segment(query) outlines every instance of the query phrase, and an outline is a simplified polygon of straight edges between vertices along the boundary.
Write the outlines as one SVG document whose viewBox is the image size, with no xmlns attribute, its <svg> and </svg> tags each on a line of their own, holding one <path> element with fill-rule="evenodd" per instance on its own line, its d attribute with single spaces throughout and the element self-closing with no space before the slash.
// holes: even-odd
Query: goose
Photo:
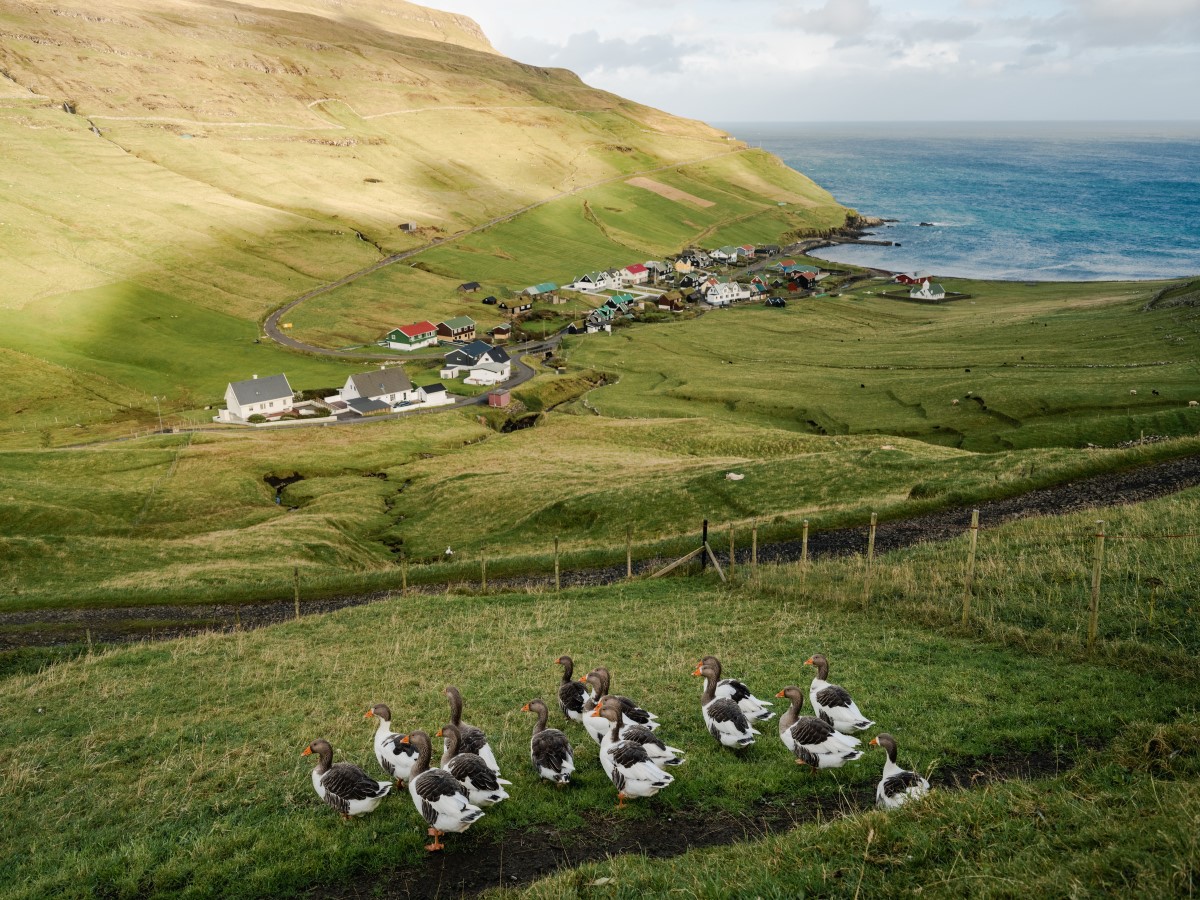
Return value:
<svg viewBox="0 0 1200 900">
<path fill-rule="evenodd" d="M 365 713 L 365 718 L 376 718 L 378 722 L 374 742 L 374 752 L 381 768 L 395 780 L 397 787 L 403 787 L 408 780 L 412 765 L 416 758 L 415 748 L 398 743 L 403 733 L 393 733 L 391 727 L 391 710 L 386 704 L 377 704 Z"/>
<path fill-rule="evenodd" d="M 626 798 L 650 797 L 671 784 L 674 778 L 653 763 L 644 747 L 634 742 L 622 739 L 620 735 L 624 713 L 622 706 L 616 698 L 604 698 L 592 711 L 591 716 L 610 722 L 610 728 L 601 743 L 600 756 L 602 767 L 618 791 L 618 809 L 624 808 Z"/>
<path fill-rule="evenodd" d="M 480 728 L 461 722 L 463 699 L 457 687 L 450 685 L 443 692 L 448 699 L 451 716 L 451 723 L 457 727 L 459 732 L 459 752 L 477 753 L 498 776 L 500 771 L 496 758 L 488 743 L 486 733 Z M 448 744 L 445 744 L 441 764 L 444 768 L 450 760 Z"/>
<path fill-rule="evenodd" d="M 443 737 L 449 759 L 443 762 L 443 767 L 467 788 L 470 803 L 485 808 L 508 798 L 508 794 L 503 787 L 513 783 L 502 778 L 476 753 L 465 752 L 460 749 L 460 729 L 452 724 L 447 724 L 437 732 L 436 737 Z"/>
<path fill-rule="evenodd" d="M 786 698 L 790 703 L 789 709 L 780 717 L 778 725 L 781 741 L 795 755 L 797 764 L 812 766 L 813 770 L 825 768 L 837 768 L 862 757 L 864 752 L 856 749 L 860 739 L 840 734 L 831 724 L 820 718 L 799 715 L 805 699 L 800 687 L 790 686 L 778 692 L 777 697 Z"/>
<path fill-rule="evenodd" d="M 719 659 L 710 655 L 701 659 L 700 666 L 708 665 L 715 669 L 718 679 L 715 696 L 733 699 L 750 720 L 768 721 L 776 714 L 768 709 L 773 703 L 756 698 L 742 681 L 730 678 L 721 679 L 722 667 Z"/>
<path fill-rule="evenodd" d="M 413 745 L 417 750 L 418 756 L 413 768 L 408 787 L 414 806 L 429 825 L 428 833 L 434 840 L 424 848 L 430 852 L 445 849 L 439 838 L 448 832 L 463 833 L 484 814 L 483 810 L 469 802 L 467 793 L 468 789 L 444 768 L 429 768 L 432 750 L 429 735 L 419 730 L 410 733 L 401 739 L 401 743 Z"/>
<path fill-rule="evenodd" d="M 609 695 L 610 675 L 606 667 L 598 667 L 579 680 L 592 685 L 596 697 L 608 697 L 621 705 L 624 716 L 633 724 L 639 724 L 654 732 L 660 726 L 655 715 L 641 708 L 628 697 Z M 595 704 L 588 710 L 585 705 L 586 712 L 583 723 L 590 736 L 599 744 L 609 727 L 603 720 L 591 715 L 595 709 Z"/>
<path fill-rule="evenodd" d="M 623 724 L 620 733 L 620 739 L 639 744 L 645 749 L 651 761 L 666 772 L 666 766 L 676 766 L 681 765 L 686 761 L 683 756 L 683 751 L 678 748 L 667 745 L 657 736 L 655 732 L 644 726 L 635 724 Z"/>
<path fill-rule="evenodd" d="M 717 677 L 716 670 L 710 666 L 698 666 L 692 674 L 707 679 L 702 699 L 702 714 L 706 727 L 715 739 L 724 746 L 736 749 L 744 748 L 755 744 L 754 736 L 761 733 L 752 727 L 737 702 L 729 698 L 720 698 L 715 696 Z"/>
<path fill-rule="evenodd" d="M 572 747 L 566 735 L 560 730 L 547 727 L 548 708 L 542 699 L 534 699 L 522 707 L 522 711 L 535 713 L 537 717 L 533 730 L 530 745 L 531 759 L 535 770 L 541 778 L 551 781 L 561 788 L 569 784 L 571 775 L 575 769 Z M 567 657 L 567 672 L 570 668 L 570 661 Z"/>
<path fill-rule="evenodd" d="M 876 724 L 863 715 L 847 691 L 843 687 L 828 683 L 828 661 L 823 654 L 814 654 L 804 664 L 816 667 L 817 673 L 810 686 L 810 702 L 818 716 L 833 725 L 835 729 L 844 734 L 865 730 Z"/>
<path fill-rule="evenodd" d="M 887 755 L 881 779 L 876 792 L 877 804 L 880 808 L 891 809 L 899 808 L 910 799 L 917 799 L 926 795 L 930 789 L 930 784 L 925 778 L 911 771 L 902 769 L 896 762 L 896 742 L 890 734 L 883 733 L 870 741 L 870 745 L 882 747 Z"/>
<path fill-rule="evenodd" d="M 374 810 L 390 792 L 393 786 L 391 781 L 376 781 L 360 768 L 350 763 L 332 763 L 333 749 L 326 739 L 318 739 L 309 744 L 301 755 L 318 754 L 318 763 L 311 773 L 313 787 L 319 797 L 340 814 L 345 822 L 355 816 L 361 816 Z"/>
<path fill-rule="evenodd" d="M 559 706 L 565 716 L 570 719 L 582 723 L 585 715 L 585 703 L 589 712 L 595 701 L 595 695 L 586 684 L 576 681 L 573 676 L 574 664 L 571 657 L 564 655 L 556 659 L 556 664 L 563 666 L 562 682 L 559 688 L 558 695 Z"/>
</svg>

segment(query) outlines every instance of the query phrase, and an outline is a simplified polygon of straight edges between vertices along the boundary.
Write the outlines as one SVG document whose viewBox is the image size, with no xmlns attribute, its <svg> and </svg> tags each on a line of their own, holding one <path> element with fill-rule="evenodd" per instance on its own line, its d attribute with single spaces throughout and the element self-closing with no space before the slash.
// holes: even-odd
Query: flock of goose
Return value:
<svg viewBox="0 0 1200 900">
<path fill-rule="evenodd" d="M 311 779 L 317 795 L 346 819 L 372 812 L 395 787 L 407 786 L 414 805 L 428 825 L 429 851 L 444 849 L 440 839 L 446 832 L 462 833 L 484 814 L 483 809 L 510 797 L 485 731 L 462 721 L 463 699 L 457 687 L 444 690 L 450 706 L 450 722 L 435 733 L 444 740 L 440 767 L 431 767 L 432 740 L 426 731 L 394 732 L 390 707 L 377 703 L 364 716 L 378 720 L 374 743 L 375 756 L 389 780 L 377 781 L 353 763 L 332 763 L 333 749 L 326 740 L 314 740 L 302 754 L 319 756 Z M 557 701 L 565 716 L 581 725 L 599 746 L 601 766 L 617 790 L 619 809 L 627 798 L 651 797 L 670 785 L 675 778 L 666 769 L 683 764 L 683 751 L 657 737 L 658 718 L 627 697 L 610 693 L 610 671 L 601 665 L 576 681 L 572 657 L 562 655 L 555 662 L 564 668 Z M 777 723 L 781 741 L 794 756 L 796 764 L 818 769 L 837 768 L 864 756 L 854 735 L 873 726 L 844 688 L 828 681 L 829 661 L 817 653 L 805 662 L 817 670 L 807 694 L 816 716 L 801 716 L 805 696 L 799 686 L 786 687 L 775 695 L 790 704 Z M 771 702 L 758 699 L 739 679 L 723 678 L 720 660 L 708 655 L 691 674 L 706 679 L 700 707 L 706 730 L 724 747 L 739 749 L 752 745 L 760 732 L 751 724 L 775 718 Z M 571 744 L 564 731 L 546 726 L 550 710 L 540 698 L 523 705 L 522 710 L 536 714 L 529 754 L 537 775 L 561 788 L 569 784 L 575 765 Z M 887 757 L 876 793 L 878 806 L 893 809 L 930 791 L 928 780 L 897 765 L 895 740 L 888 734 L 878 734 L 869 744 L 883 748 Z"/>
</svg>

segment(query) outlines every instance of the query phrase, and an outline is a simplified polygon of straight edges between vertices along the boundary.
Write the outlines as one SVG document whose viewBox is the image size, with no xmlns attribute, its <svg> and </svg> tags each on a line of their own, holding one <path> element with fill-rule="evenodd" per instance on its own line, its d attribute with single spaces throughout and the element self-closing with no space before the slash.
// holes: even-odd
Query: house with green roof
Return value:
<svg viewBox="0 0 1200 900">
<path fill-rule="evenodd" d="M 476 332 L 476 322 L 468 316 L 458 316 L 439 323 L 437 327 L 437 333 L 440 340 L 460 342 L 469 342 L 475 340 Z"/>
</svg>

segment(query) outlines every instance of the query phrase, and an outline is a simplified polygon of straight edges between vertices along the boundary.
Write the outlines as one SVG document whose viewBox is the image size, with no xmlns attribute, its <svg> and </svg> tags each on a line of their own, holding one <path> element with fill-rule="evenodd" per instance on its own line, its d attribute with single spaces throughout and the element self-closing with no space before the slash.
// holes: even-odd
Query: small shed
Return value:
<svg viewBox="0 0 1200 900">
<path fill-rule="evenodd" d="M 417 231 L 419 226 L 414 222 L 406 222 L 399 226 L 400 230 L 405 233 L 413 233 Z"/>
<path fill-rule="evenodd" d="M 479 282 L 467 282 L 459 285 L 459 290 L 468 293 L 473 293 L 478 291 L 482 288 Z"/>
<path fill-rule="evenodd" d="M 489 407 L 498 408 L 507 408 L 510 403 L 510 392 L 506 389 L 500 389 L 489 392 L 488 397 L 488 403 Z"/>
</svg>

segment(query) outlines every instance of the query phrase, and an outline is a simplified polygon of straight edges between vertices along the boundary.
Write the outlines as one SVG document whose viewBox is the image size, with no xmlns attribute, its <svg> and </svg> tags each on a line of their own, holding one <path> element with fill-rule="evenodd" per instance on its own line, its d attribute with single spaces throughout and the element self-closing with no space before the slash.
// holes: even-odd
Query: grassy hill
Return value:
<svg viewBox="0 0 1200 900">
<path fill-rule="evenodd" d="M 368 265 L 386 254 L 445 238 L 516 210 L 601 182 L 618 185 L 644 171 L 742 152 L 723 132 L 591 89 L 570 72 L 525 66 L 496 54 L 472 21 L 399 1 L 252 0 L 235 7 L 167 0 L 117 0 L 104 6 L 70 0 L 52 6 L 8 0 L 0 4 L 0 135 L 8 174 L 0 180 L 0 236 L 5 244 L 0 301 L 0 345 L 51 380 L 61 368 L 110 386 L 111 404 L 80 399 L 69 418 L 98 426 L 144 415 L 146 396 L 165 396 L 168 411 L 186 411 L 227 382 L 257 372 L 291 369 L 335 382 L 349 370 L 336 363 L 300 363 L 275 348 L 253 345 L 260 318 L 287 299 Z M 722 201 L 688 227 L 662 232 L 669 208 L 654 221 L 613 223 L 614 241 L 586 255 L 587 264 L 642 258 L 673 241 L 721 227 L 794 195 L 794 215 L 775 213 L 764 232 L 840 223 L 845 213 L 827 194 L 777 163 L 760 158 L 689 169 L 688 183 Z M 373 340 L 411 315 L 443 317 L 460 310 L 452 286 L 463 279 L 453 259 L 430 264 L 441 276 L 417 292 L 420 305 L 392 302 L 340 301 L 338 321 L 327 327 L 337 345 Z M 518 267 L 501 273 L 517 286 L 573 267 L 525 242 Z M 552 245 L 554 210 L 509 224 L 506 233 L 538 234 Z M 42 407 L 37 394 L 7 393 L 6 399 L 31 412 Z M 646 189 L 625 187 L 648 204 L 673 206 Z"/>
</svg>

